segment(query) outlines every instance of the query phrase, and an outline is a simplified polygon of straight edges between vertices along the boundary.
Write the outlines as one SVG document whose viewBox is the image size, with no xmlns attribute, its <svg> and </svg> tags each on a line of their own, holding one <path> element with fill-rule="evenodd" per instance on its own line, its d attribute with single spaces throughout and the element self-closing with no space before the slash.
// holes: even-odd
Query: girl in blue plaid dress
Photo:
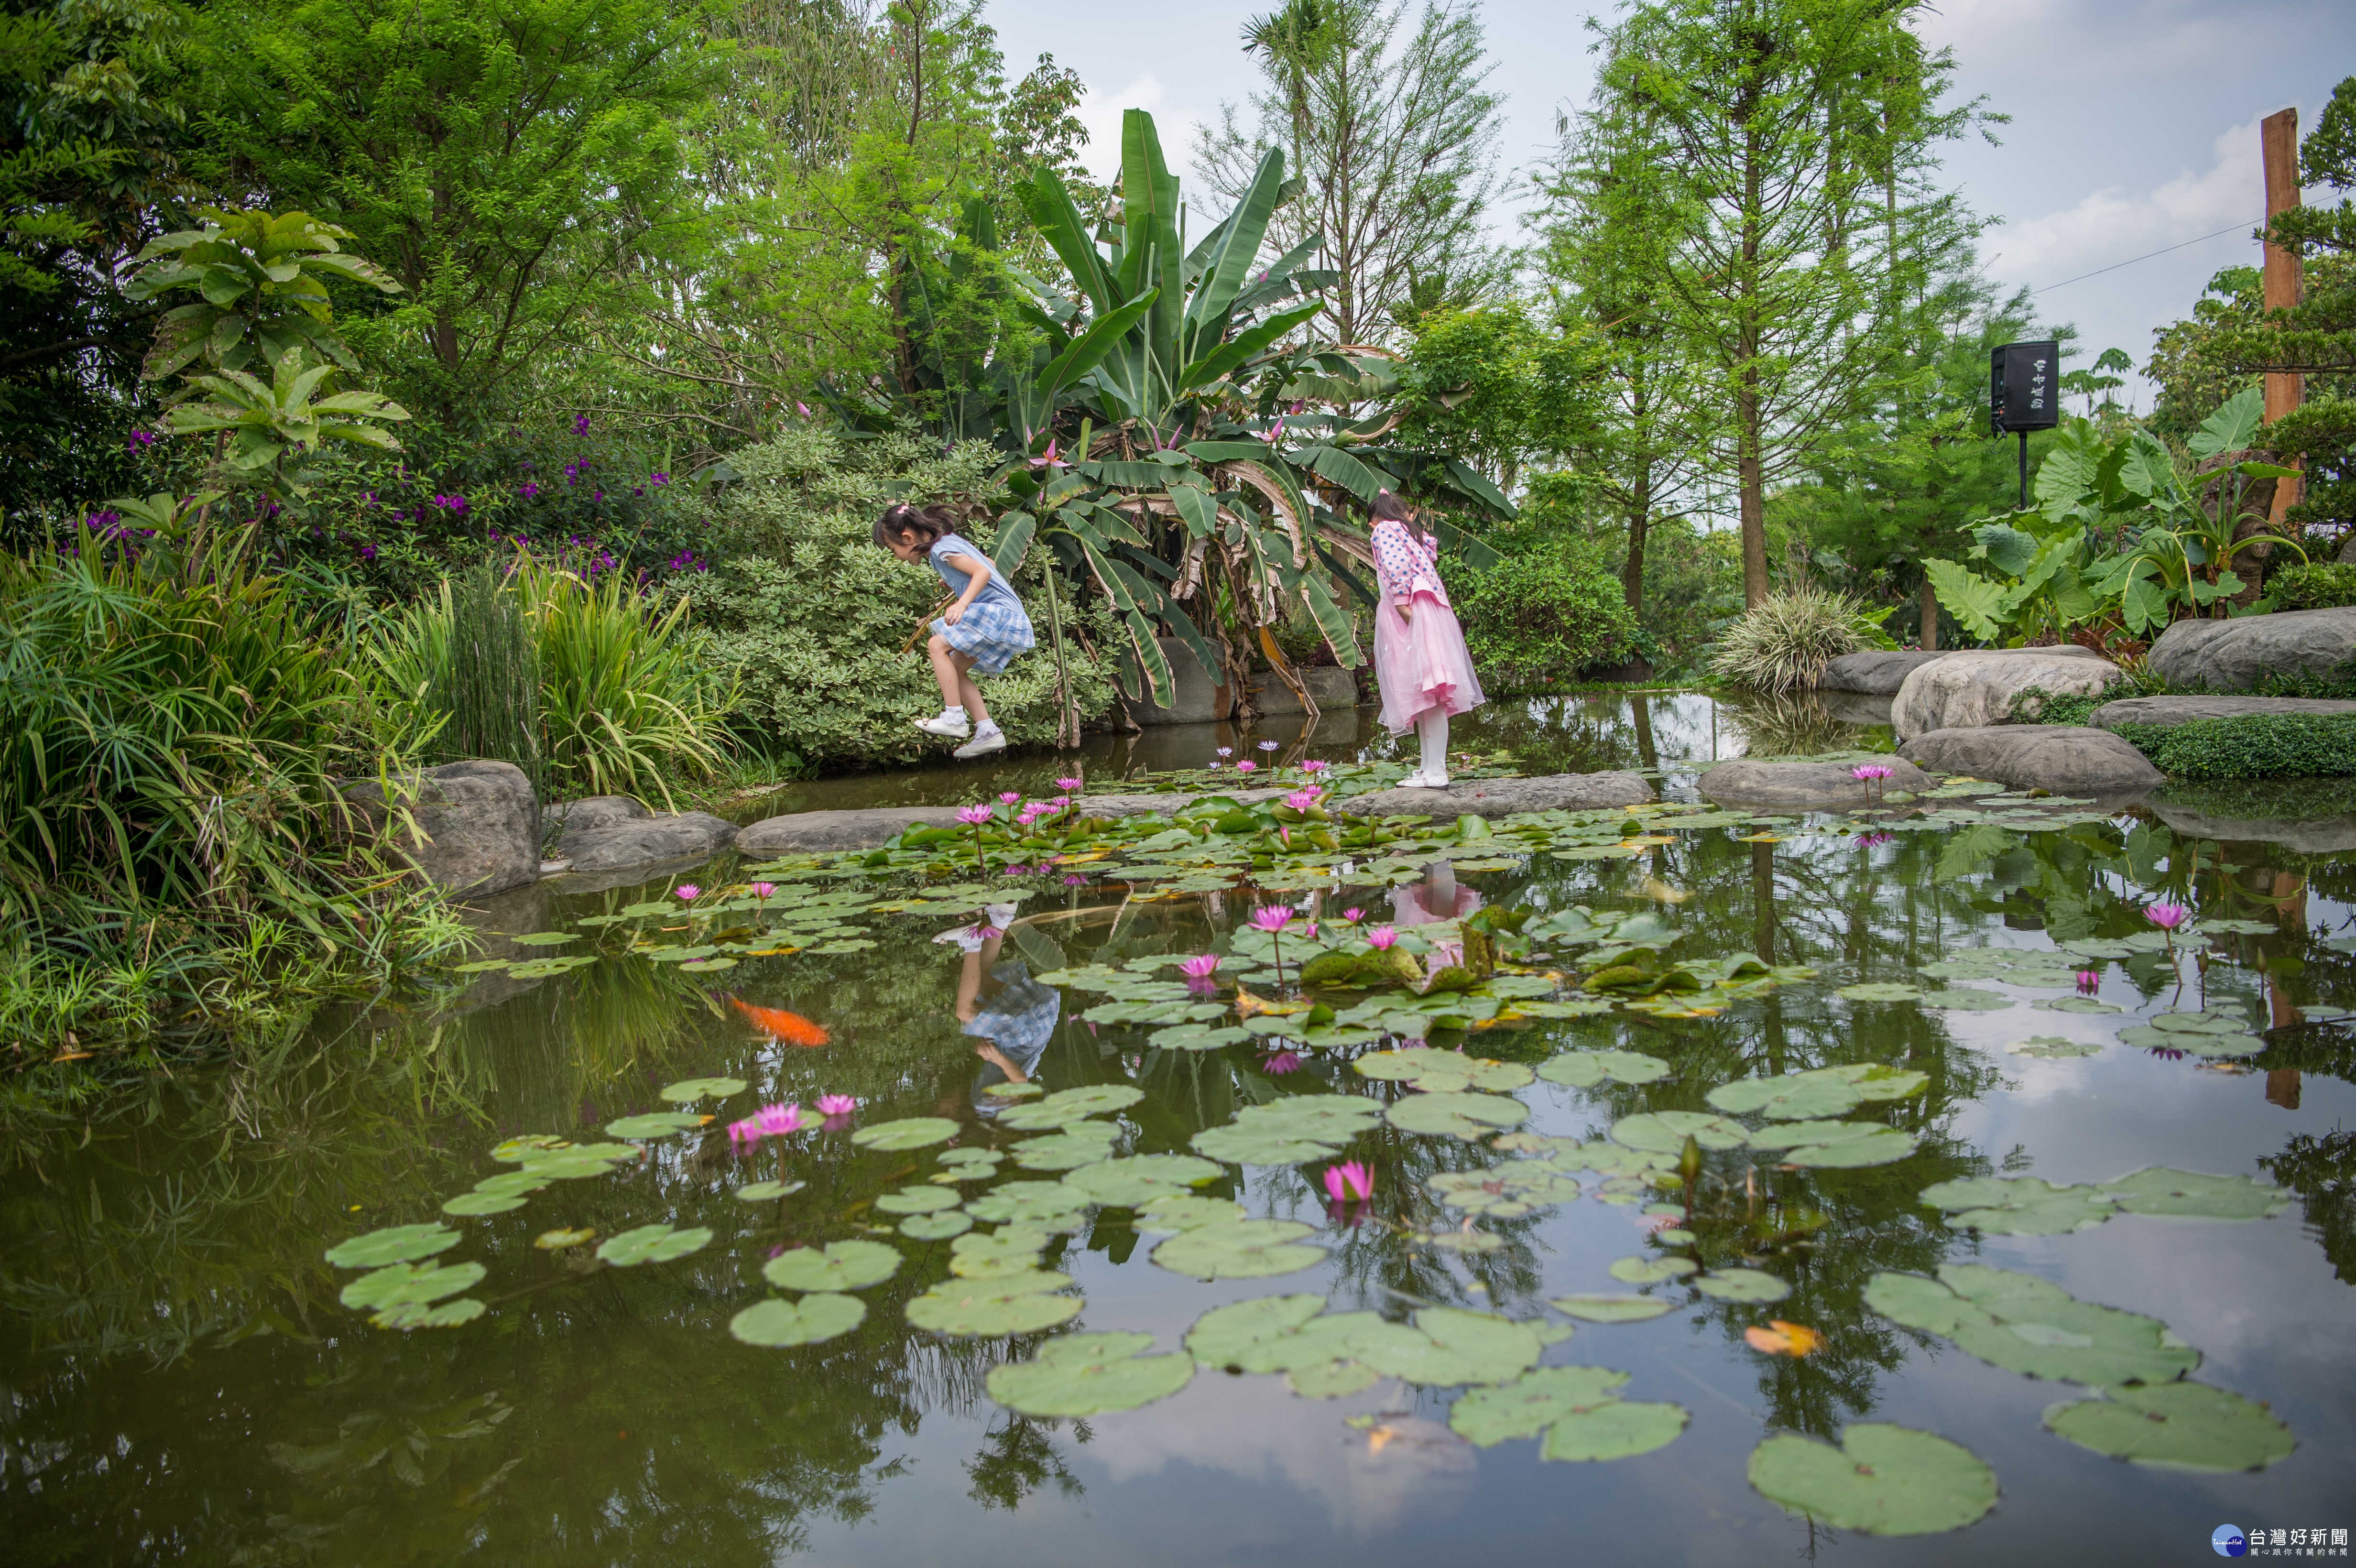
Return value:
<svg viewBox="0 0 2356 1568">
<path fill-rule="evenodd" d="M 966 759 L 1003 749 L 1007 742 L 1001 729 L 991 718 L 972 677 L 1002 674 L 1016 656 L 1035 647 L 1034 633 L 1021 602 L 981 549 L 954 532 L 956 517 L 947 507 L 898 505 L 888 509 L 873 527 L 874 540 L 905 562 L 927 560 L 956 598 L 932 624 L 926 650 L 945 704 L 939 716 L 914 720 L 921 731 L 948 739 L 970 740 L 952 754 Z"/>
</svg>

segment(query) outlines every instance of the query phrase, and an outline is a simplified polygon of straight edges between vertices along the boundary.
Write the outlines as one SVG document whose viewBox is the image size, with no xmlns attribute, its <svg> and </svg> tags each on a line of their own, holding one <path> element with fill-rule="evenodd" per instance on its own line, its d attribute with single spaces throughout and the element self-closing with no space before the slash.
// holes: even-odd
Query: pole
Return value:
<svg viewBox="0 0 2356 1568">
<path fill-rule="evenodd" d="M 2260 127 L 2268 226 L 2283 212 L 2297 208 L 2303 203 L 2297 165 L 2297 111 L 2291 107 L 2264 119 Z M 2270 241 L 2265 245 L 2262 281 L 2263 304 L 2269 311 L 2291 308 L 2301 303 L 2302 281 L 2299 259 Z M 2276 372 L 2265 375 L 2264 421 L 2269 424 L 2301 406 L 2304 377 L 2297 372 Z M 2287 508 L 2301 499 L 2302 480 L 2291 478 L 2276 482 L 2268 526 L 2281 531 Z"/>
<path fill-rule="evenodd" d="M 2028 431 L 2024 429 L 2017 432 L 2019 457 L 2019 509 L 2025 512 L 2029 507 L 2029 463 L 2027 448 Z"/>
</svg>

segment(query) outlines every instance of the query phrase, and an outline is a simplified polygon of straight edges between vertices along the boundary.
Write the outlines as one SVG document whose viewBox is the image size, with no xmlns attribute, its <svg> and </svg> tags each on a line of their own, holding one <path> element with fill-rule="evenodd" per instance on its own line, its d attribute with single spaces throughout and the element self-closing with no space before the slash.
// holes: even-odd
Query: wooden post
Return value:
<svg viewBox="0 0 2356 1568">
<path fill-rule="evenodd" d="M 2260 124 L 2267 220 L 2270 227 L 2277 216 L 2302 204 L 2297 165 L 2298 135 L 2297 109 L 2287 108 L 2265 118 Z M 2263 304 L 2269 311 L 2297 306 L 2302 300 L 2300 260 L 2270 241 L 2264 246 Z M 2303 376 L 2296 372 L 2267 373 L 2264 385 L 2264 420 L 2268 424 L 2300 406 L 2303 396 Z M 2281 531 L 2286 510 L 2301 498 L 2302 481 L 2290 477 L 2276 483 L 2268 526 Z"/>
</svg>

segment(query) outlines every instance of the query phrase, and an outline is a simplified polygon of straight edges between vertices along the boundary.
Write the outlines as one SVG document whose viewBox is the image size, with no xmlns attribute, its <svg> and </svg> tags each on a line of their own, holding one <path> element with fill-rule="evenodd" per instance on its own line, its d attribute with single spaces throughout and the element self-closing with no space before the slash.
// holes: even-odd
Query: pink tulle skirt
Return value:
<svg viewBox="0 0 2356 1568">
<path fill-rule="evenodd" d="M 1381 697 L 1381 720 L 1395 734 L 1409 730 L 1419 714 L 1437 708 L 1451 715 L 1461 714 L 1484 702 L 1463 635 L 1452 611 L 1428 593 L 1419 593 L 1413 603 L 1411 618 L 1401 616 L 1389 596 L 1384 595 L 1376 613 L 1375 663 Z"/>
</svg>

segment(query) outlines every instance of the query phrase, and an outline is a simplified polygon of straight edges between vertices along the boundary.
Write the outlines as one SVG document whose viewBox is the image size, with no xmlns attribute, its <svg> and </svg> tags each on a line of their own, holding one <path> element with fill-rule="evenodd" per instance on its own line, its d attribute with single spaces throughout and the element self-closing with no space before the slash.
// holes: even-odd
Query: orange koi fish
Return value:
<svg viewBox="0 0 2356 1568">
<path fill-rule="evenodd" d="M 819 1047 L 829 1043 L 830 1036 L 826 1028 L 787 1009 L 756 1006 L 732 996 L 731 1004 L 760 1030 L 785 1043 L 803 1047 Z"/>
</svg>

